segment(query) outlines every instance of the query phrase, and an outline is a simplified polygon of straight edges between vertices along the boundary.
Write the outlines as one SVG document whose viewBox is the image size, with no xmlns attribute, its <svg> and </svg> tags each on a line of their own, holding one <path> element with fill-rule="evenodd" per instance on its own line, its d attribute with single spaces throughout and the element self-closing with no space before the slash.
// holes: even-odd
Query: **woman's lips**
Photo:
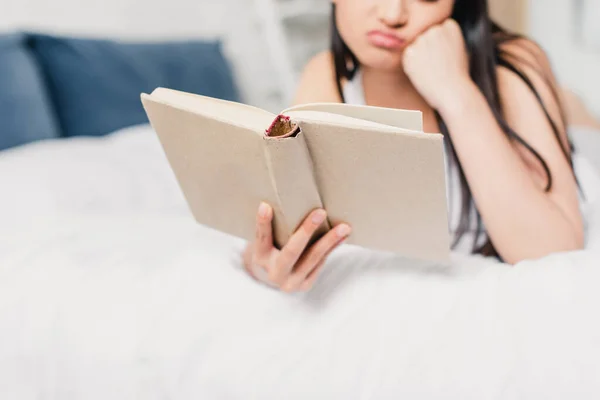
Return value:
<svg viewBox="0 0 600 400">
<path fill-rule="evenodd" d="M 372 31 L 367 34 L 370 43 L 375 46 L 381 48 L 392 50 L 399 50 L 405 45 L 406 41 L 400 38 L 393 34 L 387 33 L 380 31 Z"/>
</svg>

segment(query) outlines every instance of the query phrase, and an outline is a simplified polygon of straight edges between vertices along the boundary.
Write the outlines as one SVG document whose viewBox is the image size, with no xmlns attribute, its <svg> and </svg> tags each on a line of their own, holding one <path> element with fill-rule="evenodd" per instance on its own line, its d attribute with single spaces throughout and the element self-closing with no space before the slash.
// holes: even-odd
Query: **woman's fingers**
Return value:
<svg viewBox="0 0 600 400">
<path fill-rule="evenodd" d="M 254 258 L 260 260 L 269 256 L 271 251 L 273 248 L 273 239 L 272 228 L 273 210 L 269 205 L 264 202 L 260 204 L 257 215 L 256 224 L 256 233 L 254 251 Z"/>
<path fill-rule="evenodd" d="M 291 275 L 285 283 L 282 289 L 289 292 L 299 290 L 308 290 L 318 275 L 318 271 L 324 263 L 329 253 L 348 237 L 351 232 L 350 226 L 346 224 L 340 224 L 325 235 L 306 252 L 302 257 L 300 261 Z"/>
<path fill-rule="evenodd" d="M 305 250 L 311 238 L 316 231 L 326 219 L 326 212 L 322 209 L 318 209 L 311 212 L 296 231 L 291 237 L 286 245 L 281 249 L 274 266 L 269 272 L 269 279 L 276 284 L 281 285 L 286 281 L 295 265 L 298 260 Z"/>
<path fill-rule="evenodd" d="M 324 258 L 308 275 L 305 280 L 301 285 L 299 289 L 301 291 L 307 292 L 307 291 L 311 290 L 314 284 L 319 276 L 322 269 L 325 264 L 326 258 Z M 342 243 L 341 241 L 338 245 Z"/>
<path fill-rule="evenodd" d="M 329 253 L 349 235 L 351 230 L 348 225 L 342 224 L 331 230 L 313 245 L 310 249 L 306 249 L 313 235 L 326 219 L 326 212 L 321 209 L 315 210 L 309 214 L 281 251 L 274 251 L 272 223 L 273 219 L 273 210 L 267 203 L 261 203 L 257 214 L 256 225 L 256 238 L 251 250 L 252 260 L 248 269 L 255 278 L 267 282 L 271 285 L 279 287 L 286 291 L 307 290 L 312 286 Z"/>
</svg>

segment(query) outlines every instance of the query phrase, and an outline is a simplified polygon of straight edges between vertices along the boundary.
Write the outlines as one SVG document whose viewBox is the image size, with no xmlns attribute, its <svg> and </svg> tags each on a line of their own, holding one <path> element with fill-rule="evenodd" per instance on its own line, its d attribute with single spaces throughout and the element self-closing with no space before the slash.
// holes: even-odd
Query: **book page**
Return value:
<svg viewBox="0 0 600 400">
<path fill-rule="evenodd" d="M 328 125 L 376 130 L 377 132 L 386 133 L 402 133 L 408 135 L 424 135 L 423 132 L 399 128 L 394 126 L 375 122 L 368 120 L 355 118 L 340 114 L 331 113 L 322 111 L 302 110 L 292 110 L 286 111 L 285 115 L 299 122 L 307 122 L 320 123 Z"/>
<path fill-rule="evenodd" d="M 423 132 L 423 122 L 422 113 L 419 111 L 394 109 L 378 107 L 354 105 L 335 103 L 312 103 L 291 107 L 281 113 L 289 116 L 289 112 L 302 111 L 317 111 L 340 115 L 373 122 L 402 129 Z"/>
<path fill-rule="evenodd" d="M 153 91 L 151 95 L 142 95 L 142 97 L 149 97 L 153 100 L 201 115 L 244 128 L 253 130 L 264 134 L 265 130 L 272 124 L 276 116 L 270 112 L 254 107 L 239 103 L 198 95 L 173 90 L 164 88 L 158 88 Z"/>
</svg>

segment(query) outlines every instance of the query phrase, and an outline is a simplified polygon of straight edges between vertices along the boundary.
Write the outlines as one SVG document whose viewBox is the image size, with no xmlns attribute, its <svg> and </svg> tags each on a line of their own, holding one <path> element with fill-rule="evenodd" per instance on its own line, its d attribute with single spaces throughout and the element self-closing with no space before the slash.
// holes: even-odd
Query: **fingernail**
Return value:
<svg viewBox="0 0 600 400">
<path fill-rule="evenodd" d="M 350 234 L 351 230 L 350 226 L 349 226 L 345 224 L 340 224 L 336 229 L 336 235 L 341 238 L 345 237 Z"/>
<path fill-rule="evenodd" d="M 318 225 L 322 224 L 325 220 L 326 216 L 326 212 L 323 210 L 318 210 L 316 211 L 315 211 L 312 217 L 312 222 L 317 225 Z"/>
<path fill-rule="evenodd" d="M 261 201 L 258 212 L 260 217 L 263 218 L 265 218 L 266 217 L 269 210 L 269 206 L 266 203 L 262 202 Z"/>
</svg>

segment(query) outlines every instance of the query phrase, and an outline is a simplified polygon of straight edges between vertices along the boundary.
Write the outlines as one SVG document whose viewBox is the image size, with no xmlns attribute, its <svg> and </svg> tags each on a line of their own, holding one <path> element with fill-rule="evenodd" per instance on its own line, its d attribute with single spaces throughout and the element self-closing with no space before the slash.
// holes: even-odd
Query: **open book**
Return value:
<svg viewBox="0 0 600 400">
<path fill-rule="evenodd" d="M 309 212 L 321 206 L 328 212 L 328 219 L 315 235 L 314 240 L 340 222 L 347 222 L 353 229 L 347 243 L 378 250 L 394 252 L 406 257 L 445 262 L 449 256 L 449 241 L 443 143 L 443 135 L 423 133 L 421 112 L 328 103 L 304 105 L 290 108 L 278 115 L 250 106 L 158 87 L 152 94 L 141 94 L 142 102 L 196 221 L 229 234 L 251 240 L 255 234 L 256 213 L 261 200 L 269 203 L 274 209 L 273 231 L 275 244 L 282 247 Z"/>
</svg>

